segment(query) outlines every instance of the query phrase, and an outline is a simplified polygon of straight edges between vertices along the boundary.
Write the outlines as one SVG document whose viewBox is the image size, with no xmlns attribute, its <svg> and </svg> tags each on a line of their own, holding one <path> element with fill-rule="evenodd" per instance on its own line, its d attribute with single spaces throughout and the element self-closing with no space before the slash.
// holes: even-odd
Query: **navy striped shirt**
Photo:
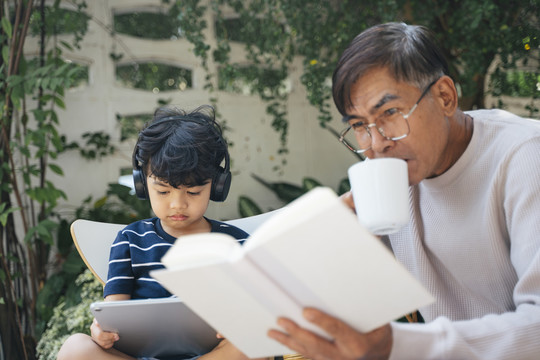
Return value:
<svg viewBox="0 0 540 360">
<path fill-rule="evenodd" d="M 148 274 L 152 270 L 164 268 L 160 258 L 171 248 L 176 238 L 168 234 L 163 230 L 159 218 L 155 217 L 150 219 L 142 220 L 132 223 L 119 232 L 111 247 L 109 264 L 108 279 L 104 289 L 104 297 L 114 294 L 130 294 L 132 299 L 157 298 L 173 296 Z M 248 234 L 239 228 L 215 220 L 207 219 L 211 224 L 211 232 L 218 232 L 228 234 L 239 240 L 247 239 Z"/>
</svg>

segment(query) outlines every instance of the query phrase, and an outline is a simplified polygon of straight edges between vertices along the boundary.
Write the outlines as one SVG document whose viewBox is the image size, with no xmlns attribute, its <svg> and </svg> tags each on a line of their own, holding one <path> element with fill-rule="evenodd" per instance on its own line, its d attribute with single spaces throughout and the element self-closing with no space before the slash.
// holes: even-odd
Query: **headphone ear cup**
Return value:
<svg viewBox="0 0 540 360">
<path fill-rule="evenodd" d="M 146 180 L 144 176 L 144 173 L 139 169 L 134 169 L 133 172 L 133 178 L 134 182 L 135 192 L 138 198 L 142 200 L 148 199 L 147 193 L 146 190 Z"/>
<path fill-rule="evenodd" d="M 216 175 L 212 181 L 212 185 L 211 189 L 210 200 L 218 202 L 222 202 L 226 200 L 230 188 L 232 175 L 230 171 L 225 170 L 220 167 L 220 171 Z"/>
</svg>

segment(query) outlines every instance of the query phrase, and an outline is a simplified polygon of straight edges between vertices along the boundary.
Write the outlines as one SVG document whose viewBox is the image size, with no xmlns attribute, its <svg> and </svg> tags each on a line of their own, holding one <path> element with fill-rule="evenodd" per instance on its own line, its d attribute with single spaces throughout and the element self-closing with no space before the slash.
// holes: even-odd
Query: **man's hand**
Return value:
<svg viewBox="0 0 540 360">
<path fill-rule="evenodd" d="M 345 193 L 340 196 L 340 200 L 348 207 L 354 211 L 355 211 L 355 208 L 353 196 L 351 191 Z"/>
<path fill-rule="evenodd" d="M 93 322 L 90 328 L 91 330 L 91 336 L 94 342 L 104 349 L 111 349 L 115 342 L 119 340 L 119 335 L 116 333 L 103 331 L 99 325 L 96 319 L 94 318 Z"/>
<path fill-rule="evenodd" d="M 284 318 L 278 319 L 278 325 L 284 329 L 286 333 L 276 330 L 270 330 L 268 335 L 284 345 L 308 358 L 317 360 L 389 359 L 392 345 L 392 330 L 389 324 L 367 333 L 360 333 L 341 321 L 315 309 L 307 308 L 303 314 L 306 319 L 327 332 L 334 340 L 330 341 L 308 330 L 302 328 L 292 321 Z"/>
</svg>

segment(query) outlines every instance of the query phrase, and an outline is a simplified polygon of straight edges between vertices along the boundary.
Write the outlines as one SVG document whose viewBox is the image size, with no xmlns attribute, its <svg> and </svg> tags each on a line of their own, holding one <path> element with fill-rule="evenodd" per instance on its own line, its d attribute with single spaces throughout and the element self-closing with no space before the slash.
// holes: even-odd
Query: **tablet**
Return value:
<svg viewBox="0 0 540 360">
<path fill-rule="evenodd" d="M 104 330 L 118 333 L 120 338 L 114 345 L 116 349 L 134 357 L 155 357 L 173 355 L 202 355 L 212 350 L 220 340 L 216 338 L 216 331 L 194 313 L 181 301 L 177 298 L 161 298 L 155 299 L 115 301 L 104 301 L 92 303 L 90 309 L 100 325 Z"/>
</svg>

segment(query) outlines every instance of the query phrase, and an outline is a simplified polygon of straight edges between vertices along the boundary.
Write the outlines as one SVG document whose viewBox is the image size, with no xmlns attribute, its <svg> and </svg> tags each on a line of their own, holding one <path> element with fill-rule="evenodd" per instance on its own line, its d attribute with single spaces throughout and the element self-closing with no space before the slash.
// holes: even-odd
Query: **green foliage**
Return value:
<svg viewBox="0 0 540 360">
<path fill-rule="evenodd" d="M 300 186 L 292 183 L 280 181 L 276 182 L 270 182 L 254 174 L 251 175 L 254 179 L 272 192 L 286 205 L 307 192 L 318 186 L 325 186 L 319 181 L 310 177 L 304 177 Z M 252 199 L 246 196 L 240 196 L 239 199 L 238 206 L 239 212 L 242 217 L 257 215 L 263 213 L 260 206 L 255 203 Z M 350 184 L 348 178 L 345 178 L 340 181 L 336 190 L 337 195 L 341 195 L 350 190 Z"/>
<path fill-rule="evenodd" d="M 54 258 L 50 254 L 60 246 L 60 234 L 66 230 L 56 211 L 59 199 L 66 199 L 66 194 L 47 178 L 51 173 L 62 176 L 64 171 L 55 161 L 65 149 L 56 110 L 65 108 L 64 99 L 65 91 L 83 78 L 83 68 L 62 60 L 62 49 L 77 47 L 86 29 L 87 16 L 77 11 L 69 13 L 60 8 L 60 2 L 56 1 L 45 8 L 31 6 L 29 2 L 21 2 L 16 8 L 2 2 L 0 38 L 2 45 L 2 57 L 0 64 L 1 109 L 0 126 L 0 175 L 1 179 L 0 194 L 1 201 L 0 218 L 0 269 L 0 299 L 5 306 L 0 306 L 0 328 L 2 351 L 6 358 L 21 359 L 34 359 L 34 345 L 41 332 L 44 319 L 49 316 L 51 291 L 61 283 L 57 277 L 51 277 L 51 285 L 45 285 L 51 272 L 58 263 L 65 262 L 67 269 L 76 267 L 77 260 Z M 23 50 L 28 30 L 41 38 L 39 56 L 26 59 Z M 59 32 L 72 34 L 72 43 L 61 41 L 47 42 Z M 81 1 L 76 1 L 71 4 L 79 11 L 86 5 Z M 42 302 L 37 298 L 41 290 L 48 301 Z M 64 249 L 61 254 L 68 256 Z"/>
<path fill-rule="evenodd" d="M 204 18 L 206 7 L 199 4 L 199 0 L 186 0 L 184 1 L 177 1 L 173 2 L 170 10 L 170 14 L 179 14 L 178 16 L 179 24 L 187 40 L 189 40 L 194 46 L 194 54 L 202 59 L 202 65 L 205 70 L 208 70 L 208 53 L 211 46 L 205 43 L 205 37 L 203 32 L 206 28 L 207 24 Z M 171 1 L 163 1 L 168 3 Z"/>
<path fill-rule="evenodd" d="M 150 122 L 153 116 L 150 112 L 146 114 L 142 114 L 123 116 L 119 114 L 116 114 L 116 119 L 120 127 L 121 131 L 121 141 L 128 139 L 137 139 L 139 133 L 143 128 L 145 123 Z"/>
<path fill-rule="evenodd" d="M 114 28 L 115 32 L 126 34 L 139 38 L 152 39 L 175 39 L 181 37 L 182 33 L 178 23 L 178 18 L 179 14 L 173 9 L 169 15 L 157 8 L 153 11 L 143 12 L 134 12 L 114 15 Z"/>
<path fill-rule="evenodd" d="M 255 174 L 250 175 L 260 183 L 273 192 L 274 192 L 279 199 L 286 203 L 290 202 L 302 195 L 305 191 L 302 187 L 288 182 L 269 182 L 263 179 Z"/>
<path fill-rule="evenodd" d="M 3 203 L 1 204 L 0 205 L 0 224 L 4 227 L 6 226 L 7 220 L 8 215 L 14 212 L 20 210 L 17 208 L 6 208 L 7 206 L 7 204 Z"/>
<path fill-rule="evenodd" d="M 78 149 L 81 156 L 82 157 L 89 160 L 100 159 L 106 156 L 114 154 L 116 151 L 116 147 L 110 144 L 110 135 L 102 131 L 95 132 L 87 132 L 82 134 L 82 139 L 86 141 L 84 147 L 77 142 L 66 143 L 66 138 L 62 137 L 61 139 L 65 150 L 69 150 Z"/>
<path fill-rule="evenodd" d="M 465 109 L 484 107 L 484 82 L 488 74 L 488 69 L 495 59 L 500 59 L 495 64 L 494 81 L 500 81 L 502 74 L 515 68 L 521 60 L 525 65 L 539 55 L 533 54 L 530 49 L 538 50 L 540 43 L 540 24 L 537 18 L 540 11 L 540 1 L 516 0 L 504 2 L 491 0 L 473 0 L 450 2 L 441 0 L 432 2 L 428 8 L 423 1 L 411 1 L 411 10 L 414 21 L 427 26 L 435 32 L 450 64 L 452 74 L 459 84 L 462 92 L 461 107 Z M 536 64 L 537 74 L 539 68 Z"/>
<path fill-rule="evenodd" d="M 59 254 L 63 255 L 63 261 L 60 271 L 50 276 L 39 293 L 36 304 L 37 322 L 36 328 L 38 334 L 42 334 L 46 327 L 47 323 L 53 315 L 54 307 L 50 304 L 57 304 L 64 301 L 63 296 L 70 298 L 75 297 L 80 288 L 72 286 L 76 279 L 86 267 L 78 252 L 74 251 L 67 221 L 63 220 L 60 222 L 59 237 Z"/>
<path fill-rule="evenodd" d="M 52 315 L 48 323 L 47 329 L 44 333 L 37 345 L 37 351 L 38 355 L 41 360 L 56 360 L 56 356 L 62 344 L 71 334 L 78 333 L 84 333 L 89 334 L 89 328 L 92 321 L 92 316 L 89 310 L 91 302 L 102 300 L 102 285 L 96 279 L 89 270 L 85 270 L 81 275 L 77 277 L 74 283 L 75 286 L 66 294 L 52 310 Z"/>
<path fill-rule="evenodd" d="M 286 92 L 284 81 L 287 74 L 273 69 L 261 68 L 253 65 L 247 66 L 243 66 L 232 64 L 219 69 L 218 74 L 218 89 L 230 92 L 238 93 L 259 94 L 264 100 L 272 98 L 272 93 L 276 88 L 280 95 L 284 95 Z"/>
<path fill-rule="evenodd" d="M 34 36 L 40 36 L 42 30 L 46 30 L 46 36 L 51 37 L 62 34 L 72 34 L 74 37 L 74 44 L 77 48 L 79 43 L 83 38 L 87 30 L 89 17 L 84 11 L 86 4 L 84 1 L 70 3 L 76 7 L 72 10 L 66 9 L 59 6 L 60 1 L 56 0 L 52 6 L 45 6 L 44 11 L 45 22 L 44 25 L 41 19 L 40 9 L 36 7 L 32 14 L 30 21 L 30 34 Z M 70 44 L 64 43 L 69 48 L 71 48 Z"/>
<path fill-rule="evenodd" d="M 117 65 L 116 70 L 116 79 L 123 85 L 132 88 L 157 92 L 162 91 L 178 90 L 182 91 L 192 87 L 192 71 L 184 68 L 151 62 L 145 63 L 137 63 L 133 64 Z"/>
<path fill-rule="evenodd" d="M 523 71 L 514 71 L 502 72 L 498 68 L 492 79 L 492 94 L 496 96 L 504 95 L 516 97 L 523 97 L 540 98 L 540 73 L 535 73 Z"/>
<path fill-rule="evenodd" d="M 76 332 L 88 333 L 92 318 L 89 311 L 90 302 L 102 299 L 102 286 L 87 269 L 85 272 L 86 266 L 77 252 L 73 248 L 73 244 L 69 230 L 69 223 L 65 220 L 61 220 L 59 227 L 57 243 L 59 254 L 63 255 L 63 260 L 60 271 L 49 277 L 41 291 L 37 300 L 37 312 L 39 316 L 38 332 L 43 334 L 37 346 L 38 352 L 42 359 L 55 359 L 57 351 L 68 336 Z M 89 196 L 75 212 L 75 218 L 87 219 L 97 221 L 127 224 L 139 219 L 151 217 L 151 208 L 148 201 L 141 201 L 134 195 L 130 193 L 130 188 L 117 184 L 109 184 L 107 194 L 94 202 Z M 50 306 L 57 303 L 55 307 Z"/>
<path fill-rule="evenodd" d="M 108 185 L 107 194 L 93 202 L 92 196 L 85 199 L 82 206 L 75 211 L 75 218 L 86 219 L 97 221 L 127 224 L 143 218 L 148 218 L 152 216 L 150 201 L 141 201 L 133 194 L 131 194 L 131 189 L 121 184 L 112 183 Z"/>
<path fill-rule="evenodd" d="M 540 26 L 537 17 L 540 12 L 540 0 L 514 0 L 506 3 L 496 0 L 432 1 L 427 7 L 425 1 L 415 0 L 354 1 L 272 0 L 210 0 L 205 7 L 200 0 L 179 1 L 166 1 L 174 4 L 173 8 L 181 14 L 180 23 L 186 38 L 194 45 L 194 53 L 202 59 L 204 67 L 208 72 L 206 88 L 212 92 L 216 89 L 212 81 L 217 76 L 219 89 L 238 92 L 249 88 L 249 93 L 258 94 L 267 104 L 267 113 L 272 117 L 272 128 L 278 132 L 281 142 L 278 153 L 286 156 L 288 131 L 287 92 L 283 92 L 283 79 L 289 77 L 295 57 L 301 59 L 302 69 L 300 80 L 307 92 L 307 99 L 319 112 L 318 120 L 321 126 L 326 126 L 331 119 L 331 76 L 338 58 L 344 49 L 355 36 L 368 27 L 380 22 L 399 21 L 428 26 L 435 32 L 450 64 L 450 70 L 462 92 L 461 107 L 467 109 L 484 107 L 485 81 L 489 67 L 497 56 L 502 62 L 495 67 L 503 72 L 514 67 L 518 61 L 526 62 L 538 56 Z M 204 13 L 209 11 L 215 20 L 217 41 L 214 45 L 203 35 L 208 26 Z M 230 58 L 231 43 L 243 44 L 246 57 L 235 64 Z M 208 66 L 210 55 L 217 67 L 214 74 Z M 236 16 L 222 13 L 223 5 L 233 10 Z M 538 96 L 538 90 L 533 90 L 534 96 Z M 287 162 L 283 157 L 282 165 Z M 538 75 L 538 70 L 531 73 Z"/>
<path fill-rule="evenodd" d="M 246 196 L 239 196 L 238 201 L 238 211 L 241 217 L 248 217 L 264 213 L 261 209 L 253 200 Z"/>
</svg>

